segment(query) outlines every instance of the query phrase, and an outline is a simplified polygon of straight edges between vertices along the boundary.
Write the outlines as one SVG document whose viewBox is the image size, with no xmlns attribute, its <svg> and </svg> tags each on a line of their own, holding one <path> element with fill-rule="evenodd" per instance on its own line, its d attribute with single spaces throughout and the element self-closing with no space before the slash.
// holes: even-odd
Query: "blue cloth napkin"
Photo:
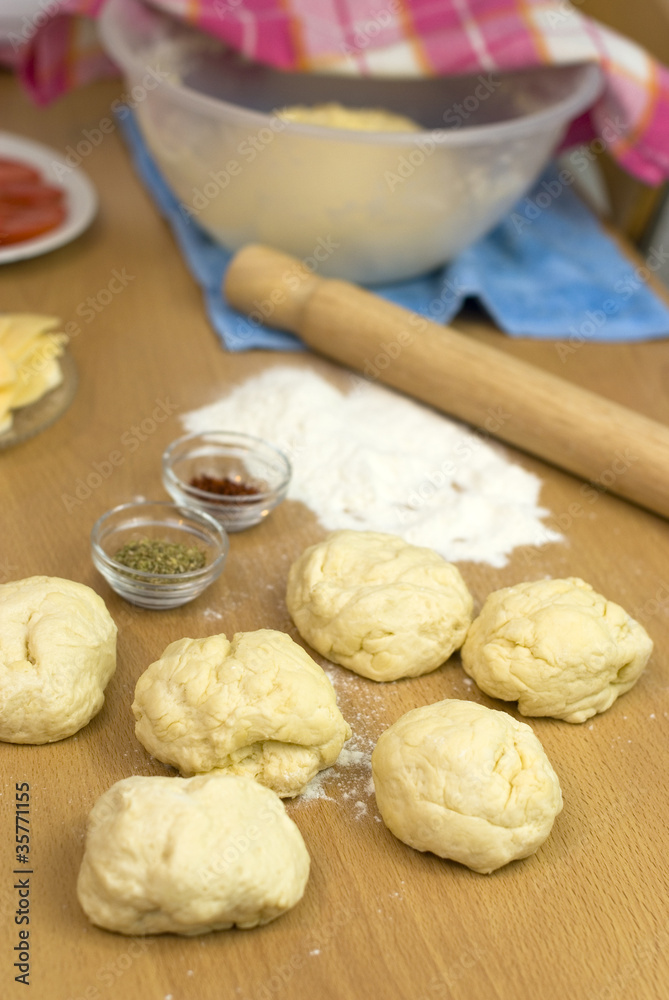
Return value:
<svg viewBox="0 0 669 1000">
<path fill-rule="evenodd" d="M 571 343 L 636 341 L 669 336 L 669 309 L 647 285 L 648 273 L 658 269 L 666 255 L 662 247 L 655 250 L 641 269 L 630 263 L 600 226 L 596 217 L 569 186 L 563 183 L 557 167 L 552 164 L 536 186 L 494 230 L 446 266 L 411 281 L 371 286 L 377 294 L 440 322 L 449 322 L 468 297 L 478 301 L 501 329 L 510 335 L 546 339 L 567 339 Z M 294 335 L 253 323 L 225 302 L 220 288 L 232 254 L 218 245 L 183 210 L 148 152 L 133 115 L 128 112 L 118 116 L 136 168 L 170 226 L 193 275 L 202 288 L 210 321 L 225 347 L 232 352 L 253 349 L 299 350 L 304 347 Z"/>
</svg>

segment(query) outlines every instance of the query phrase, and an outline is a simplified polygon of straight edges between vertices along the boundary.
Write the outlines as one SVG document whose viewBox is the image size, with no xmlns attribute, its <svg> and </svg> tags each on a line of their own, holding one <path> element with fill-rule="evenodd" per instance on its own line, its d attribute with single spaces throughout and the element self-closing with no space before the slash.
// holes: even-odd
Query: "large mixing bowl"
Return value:
<svg viewBox="0 0 669 1000">
<path fill-rule="evenodd" d="M 536 179 L 573 119 L 593 102 L 601 86 L 601 73 L 595 64 L 540 68 L 526 71 L 425 79 L 379 79 L 281 72 L 246 61 L 212 38 L 134 0 L 108 0 L 100 23 L 103 43 L 126 77 L 130 102 L 150 150 L 182 204 L 184 215 L 197 221 L 224 246 L 233 250 L 249 242 L 265 243 L 304 259 L 323 274 L 372 283 L 408 278 L 446 262 L 494 226 Z M 330 100 L 351 107 L 380 107 L 412 117 L 424 132 L 364 132 L 285 122 L 274 111 L 287 105 L 323 103 Z"/>
</svg>

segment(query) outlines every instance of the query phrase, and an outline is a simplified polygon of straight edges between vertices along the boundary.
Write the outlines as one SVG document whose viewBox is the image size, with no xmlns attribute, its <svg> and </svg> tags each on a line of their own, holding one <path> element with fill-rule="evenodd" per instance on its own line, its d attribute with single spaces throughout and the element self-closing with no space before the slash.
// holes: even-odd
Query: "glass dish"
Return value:
<svg viewBox="0 0 669 1000">
<path fill-rule="evenodd" d="M 78 383 L 77 370 L 72 357 L 66 349 L 59 359 L 63 377 L 61 382 L 43 396 L 32 403 L 12 411 L 12 424 L 5 433 L 0 434 L 0 450 L 20 443 L 34 436 L 54 423 L 67 409 L 75 396 Z"/>
<path fill-rule="evenodd" d="M 238 532 L 259 523 L 285 498 L 291 475 L 291 466 L 287 457 L 278 449 L 262 439 L 239 432 L 212 431 L 186 435 L 172 442 L 163 455 L 163 482 L 167 491 L 176 503 L 187 505 L 216 519 L 229 532 Z M 192 486 L 192 479 L 203 476 L 228 480 L 242 489 L 246 486 L 256 491 L 251 494 L 220 495 Z"/>
<path fill-rule="evenodd" d="M 174 608 L 192 600 L 201 594 L 222 572 L 229 546 L 229 542 L 225 530 L 207 514 L 165 502 L 137 501 L 127 503 L 113 508 L 99 518 L 91 531 L 91 544 L 93 563 L 115 592 L 131 603 L 145 608 L 158 609 Z M 133 569 L 115 560 L 115 554 L 127 543 L 146 539 L 160 539 L 200 548 L 206 554 L 203 568 L 182 573 L 162 574 Z"/>
</svg>

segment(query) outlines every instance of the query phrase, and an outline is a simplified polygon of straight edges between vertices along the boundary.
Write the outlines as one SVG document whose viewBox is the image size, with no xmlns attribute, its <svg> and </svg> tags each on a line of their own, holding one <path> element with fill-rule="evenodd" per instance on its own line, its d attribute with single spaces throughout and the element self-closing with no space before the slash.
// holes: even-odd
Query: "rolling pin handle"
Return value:
<svg viewBox="0 0 669 1000">
<path fill-rule="evenodd" d="M 318 278 L 302 262 L 291 256 L 266 246 L 249 244 L 236 254 L 228 269 L 223 288 L 225 298 L 233 307 L 255 319 L 259 312 L 261 321 L 273 327 L 292 332 L 298 331 L 304 305 L 322 279 Z"/>
</svg>

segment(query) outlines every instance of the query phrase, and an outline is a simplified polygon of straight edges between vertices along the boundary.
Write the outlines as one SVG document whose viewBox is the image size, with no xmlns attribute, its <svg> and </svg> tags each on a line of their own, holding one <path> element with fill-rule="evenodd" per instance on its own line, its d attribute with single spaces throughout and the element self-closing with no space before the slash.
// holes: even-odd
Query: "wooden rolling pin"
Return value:
<svg viewBox="0 0 669 1000">
<path fill-rule="evenodd" d="M 248 245 L 236 254 L 228 269 L 223 292 L 230 304 L 255 320 L 298 334 L 303 341 L 318 352 L 385 383 L 578 476 L 668 518 L 669 514 L 669 428 L 445 326 L 437 324 L 345 281 L 319 278 L 295 258 L 264 246 Z"/>
</svg>

